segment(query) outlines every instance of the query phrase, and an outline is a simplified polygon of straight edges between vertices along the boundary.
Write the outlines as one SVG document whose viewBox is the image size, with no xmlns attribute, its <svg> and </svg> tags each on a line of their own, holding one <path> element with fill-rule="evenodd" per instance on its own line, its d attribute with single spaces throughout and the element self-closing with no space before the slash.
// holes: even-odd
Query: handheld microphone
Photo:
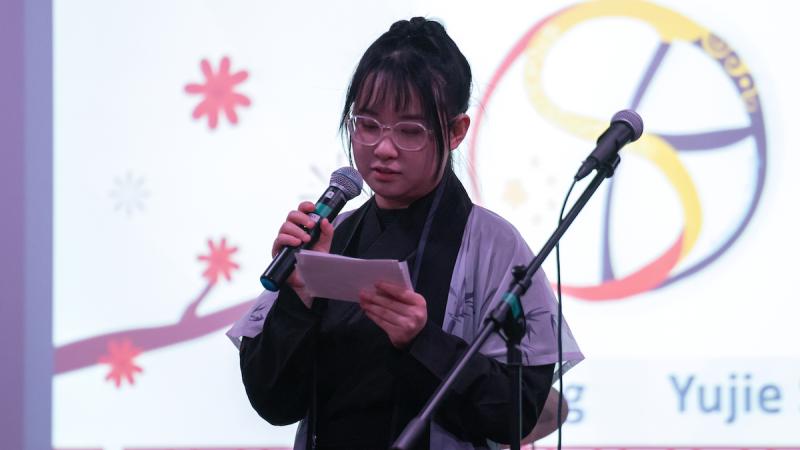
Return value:
<svg viewBox="0 0 800 450">
<path fill-rule="evenodd" d="M 584 161 L 574 177 L 575 181 L 579 181 L 588 175 L 593 170 L 601 165 L 614 163 L 618 153 L 622 147 L 630 142 L 636 141 L 641 135 L 643 131 L 643 122 L 640 116 L 634 110 L 623 110 L 616 113 L 612 118 L 610 126 L 597 140 L 597 145 L 588 158 Z"/>
<path fill-rule="evenodd" d="M 321 234 L 320 223 L 323 218 L 327 218 L 331 222 L 340 211 L 346 202 L 358 196 L 362 189 L 363 181 L 357 170 L 351 167 L 343 167 L 332 173 L 329 186 L 316 203 L 316 208 L 313 213 L 309 213 L 309 217 L 316 223 L 310 230 L 303 228 L 310 234 L 311 238 L 308 242 L 296 247 L 283 247 L 261 276 L 260 281 L 264 288 L 271 291 L 278 291 L 294 269 L 296 262 L 296 254 L 298 250 L 312 247 L 316 242 Z"/>
</svg>

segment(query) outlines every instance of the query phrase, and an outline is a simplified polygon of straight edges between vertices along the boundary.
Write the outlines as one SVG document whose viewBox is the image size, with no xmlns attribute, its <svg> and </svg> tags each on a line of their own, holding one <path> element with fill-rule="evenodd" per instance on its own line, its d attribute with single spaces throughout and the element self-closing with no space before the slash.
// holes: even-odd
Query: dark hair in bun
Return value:
<svg viewBox="0 0 800 450">
<path fill-rule="evenodd" d="M 420 101 L 426 123 L 434 132 L 437 153 L 441 156 L 449 146 L 449 122 L 456 115 L 466 112 L 469 102 L 472 80 L 471 69 L 465 57 L 440 23 L 420 17 L 396 22 L 368 48 L 360 60 L 350 83 L 340 121 L 340 132 L 347 136 L 346 120 L 354 108 L 367 107 L 389 101 L 398 109 L 406 109 L 415 96 Z"/>
</svg>

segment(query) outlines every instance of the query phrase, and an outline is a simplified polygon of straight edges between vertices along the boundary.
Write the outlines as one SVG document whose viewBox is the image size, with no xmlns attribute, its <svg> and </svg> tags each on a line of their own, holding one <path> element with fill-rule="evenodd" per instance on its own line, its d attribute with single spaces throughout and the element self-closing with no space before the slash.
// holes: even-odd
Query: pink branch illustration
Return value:
<svg viewBox="0 0 800 450">
<path fill-rule="evenodd" d="M 193 315 L 184 314 L 183 318 L 178 322 L 172 325 L 125 330 L 93 337 L 61 346 L 55 349 L 55 375 L 86 367 L 99 363 L 102 356 L 106 353 L 108 344 L 112 342 L 123 342 L 127 340 L 134 343 L 138 349 L 144 352 L 176 344 L 201 337 L 230 325 L 247 311 L 254 300 L 254 298 L 211 314 L 198 317 Z M 204 297 L 213 285 L 209 285 L 202 293 L 200 299 Z"/>
<path fill-rule="evenodd" d="M 55 349 L 55 374 L 60 374 L 101 363 L 111 365 L 111 371 L 105 379 L 113 379 L 119 388 L 123 378 L 133 385 L 133 374 L 144 371 L 133 362 L 134 358 L 144 352 L 166 347 L 201 337 L 219 330 L 233 323 L 247 311 L 255 299 L 248 300 L 216 312 L 198 316 L 196 310 L 218 282 L 220 275 L 231 280 L 231 271 L 240 267 L 231 260 L 231 255 L 237 251 L 237 247 L 228 247 L 223 237 L 218 246 L 209 239 L 208 244 L 211 253 L 197 257 L 201 261 L 206 262 L 207 267 L 203 274 L 208 283 L 198 296 L 185 309 L 177 323 L 161 326 L 139 328 L 119 331 L 92 337 L 67 344 Z"/>
</svg>

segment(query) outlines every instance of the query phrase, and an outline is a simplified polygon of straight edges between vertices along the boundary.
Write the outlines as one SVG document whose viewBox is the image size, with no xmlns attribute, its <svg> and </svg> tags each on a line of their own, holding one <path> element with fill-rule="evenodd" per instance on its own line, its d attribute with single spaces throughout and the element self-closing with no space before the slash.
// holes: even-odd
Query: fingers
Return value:
<svg viewBox="0 0 800 450">
<path fill-rule="evenodd" d="M 272 258 L 276 257 L 281 248 L 289 246 L 293 247 L 301 245 L 302 239 L 289 235 L 282 233 L 278 235 L 273 243 L 272 252 Z"/>
<path fill-rule="evenodd" d="M 393 327 L 400 328 L 411 325 L 411 321 L 407 317 L 397 313 L 376 303 L 372 303 L 368 301 L 361 302 L 361 308 L 368 317 L 380 327 L 382 328 L 386 325 Z"/>
<path fill-rule="evenodd" d="M 397 337 L 403 335 L 403 328 L 387 321 L 382 317 L 374 312 L 364 308 L 365 315 L 387 334 L 390 340 L 395 346 L 400 347 L 399 343 Z"/>
<path fill-rule="evenodd" d="M 310 236 L 305 231 L 294 224 L 286 221 L 279 230 L 279 233 L 274 242 L 272 250 L 273 257 L 275 257 L 278 252 L 281 248 L 289 246 L 292 247 L 300 246 L 301 244 L 310 240 Z"/>
<path fill-rule="evenodd" d="M 390 295 L 385 289 L 380 288 L 373 292 L 363 290 L 360 294 L 360 304 L 365 314 L 385 332 L 394 346 L 398 348 L 404 348 L 416 337 L 427 322 L 427 307 L 424 297 L 410 289 L 402 288 L 402 290 L 391 288 L 393 293 L 399 293 L 399 296 Z"/>
<path fill-rule="evenodd" d="M 302 212 L 307 214 L 308 213 L 313 212 L 317 209 L 316 208 L 315 204 L 309 201 L 303 201 L 305 202 L 301 202 L 298 206 L 298 210 Z"/>
<path fill-rule="evenodd" d="M 374 305 L 400 315 L 407 315 L 409 310 L 413 308 L 417 308 L 421 306 L 425 306 L 424 298 L 422 302 L 416 301 L 403 301 L 397 296 L 389 294 L 379 289 L 375 291 L 362 291 L 360 294 L 360 300 L 364 303 Z M 412 295 L 418 295 L 412 291 L 409 290 Z"/>
<path fill-rule="evenodd" d="M 326 219 L 322 219 L 320 223 L 320 230 L 321 232 L 318 240 L 314 247 L 314 250 L 329 253 L 331 245 L 334 229 L 333 225 Z"/>
<path fill-rule="evenodd" d="M 381 281 L 375 284 L 377 294 L 391 298 L 403 303 L 411 305 L 415 305 L 419 304 L 421 299 L 423 304 L 425 303 L 424 298 L 412 290 L 403 286 L 383 281 Z"/>
<path fill-rule="evenodd" d="M 285 221 L 281 226 L 277 237 L 273 244 L 272 252 L 273 258 L 281 248 L 287 246 L 298 246 L 311 240 L 311 238 L 306 229 L 311 229 L 316 223 L 307 215 L 315 210 L 315 205 L 310 202 L 306 201 L 299 204 L 298 209 L 289 212 Z M 332 226 L 330 230 L 332 236 Z"/>
<path fill-rule="evenodd" d="M 279 229 L 278 234 L 272 245 L 272 255 L 274 259 L 283 247 L 298 247 L 311 240 L 311 236 L 307 230 L 311 230 L 316 224 L 309 214 L 316 210 L 316 205 L 308 201 L 304 201 L 298 205 L 297 209 L 289 212 L 284 222 Z M 312 250 L 329 252 L 333 234 L 333 227 L 327 219 L 322 219 L 319 225 L 320 229 L 319 240 L 313 245 Z M 292 272 L 286 282 L 293 287 L 306 305 L 310 306 L 311 298 L 305 290 L 305 285 L 296 270 Z"/>
<path fill-rule="evenodd" d="M 412 322 L 407 316 L 409 307 L 405 304 L 389 301 L 367 293 L 360 295 L 360 303 L 363 310 L 375 320 L 374 318 L 378 318 L 385 322 L 394 326 L 402 327 Z"/>
<path fill-rule="evenodd" d="M 307 213 L 300 211 L 296 210 L 290 212 L 287 216 L 287 218 L 283 225 L 291 225 L 303 232 L 302 228 L 310 229 L 316 224 Z"/>
<path fill-rule="evenodd" d="M 364 291 L 360 292 L 360 302 L 363 308 L 377 315 L 393 325 L 400 326 L 410 326 L 415 327 L 420 323 L 424 323 L 427 319 L 427 307 L 424 298 L 420 295 L 409 289 L 404 289 L 401 297 L 387 295 L 380 289 L 374 292 Z M 403 298 L 409 298 L 411 301 L 402 301 Z"/>
</svg>

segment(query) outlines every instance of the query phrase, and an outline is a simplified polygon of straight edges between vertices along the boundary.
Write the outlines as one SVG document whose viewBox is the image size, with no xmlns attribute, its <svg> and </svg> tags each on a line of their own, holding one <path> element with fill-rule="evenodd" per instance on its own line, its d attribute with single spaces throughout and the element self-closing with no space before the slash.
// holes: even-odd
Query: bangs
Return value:
<svg viewBox="0 0 800 450">
<path fill-rule="evenodd" d="M 391 70 L 398 68 L 378 67 L 366 76 L 357 88 L 353 106 L 355 111 L 370 110 L 376 111 L 380 105 L 387 105 L 396 112 L 408 111 L 413 108 L 418 109 L 428 121 L 432 121 L 421 100 L 430 96 L 426 92 L 422 92 L 407 70 Z"/>
<path fill-rule="evenodd" d="M 420 115 L 433 137 L 434 150 L 450 167 L 450 158 L 444 158 L 450 152 L 450 120 L 456 115 L 466 111 L 471 83 L 471 72 L 464 57 L 443 29 L 411 32 L 396 27 L 397 23 L 370 46 L 360 60 L 350 81 L 338 128 L 352 165 L 352 142 L 347 125 L 350 115 L 380 111 L 386 108 L 402 115 L 407 114 Z M 409 23 L 400 21 L 398 26 Z"/>
</svg>

